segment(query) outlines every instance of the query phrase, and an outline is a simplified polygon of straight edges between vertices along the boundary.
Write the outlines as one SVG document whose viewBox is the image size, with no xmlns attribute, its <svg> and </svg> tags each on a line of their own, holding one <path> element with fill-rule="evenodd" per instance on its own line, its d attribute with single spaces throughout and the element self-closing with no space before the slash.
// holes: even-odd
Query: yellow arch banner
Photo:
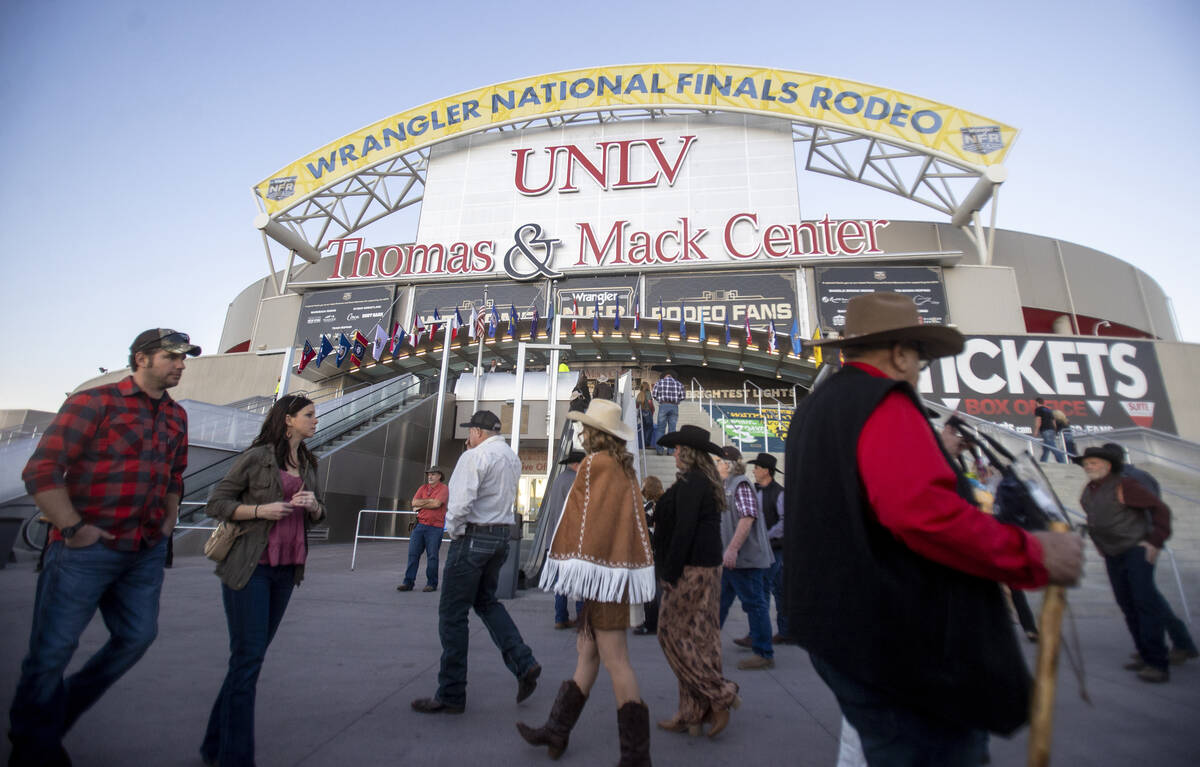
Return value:
<svg viewBox="0 0 1200 767">
<path fill-rule="evenodd" d="M 282 168 L 254 187 L 270 216 L 290 208 L 317 191 L 390 158 L 455 137 L 522 120 L 568 113 L 634 107 L 659 108 L 703 108 L 756 114 L 844 128 L 908 146 L 980 169 L 1002 162 L 1018 133 L 1017 129 L 984 116 L 902 92 L 848 80 L 782 70 L 710 64 L 661 63 L 580 69 L 520 79 L 465 92 L 390 116 L 336 140 Z"/>
</svg>

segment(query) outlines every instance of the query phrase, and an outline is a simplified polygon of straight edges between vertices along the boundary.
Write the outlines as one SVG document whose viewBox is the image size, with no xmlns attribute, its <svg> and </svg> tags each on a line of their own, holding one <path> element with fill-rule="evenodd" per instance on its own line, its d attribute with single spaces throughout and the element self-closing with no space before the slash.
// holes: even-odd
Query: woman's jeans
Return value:
<svg viewBox="0 0 1200 767">
<path fill-rule="evenodd" d="M 231 654 L 227 673 L 211 712 L 201 749 L 201 757 L 207 762 L 217 763 L 223 767 L 254 766 L 254 712 L 257 681 L 267 650 L 282 619 L 294 587 L 295 569 L 294 565 L 274 566 L 259 564 L 244 589 L 234 590 L 222 583 L 222 597 L 227 619 Z"/>
</svg>

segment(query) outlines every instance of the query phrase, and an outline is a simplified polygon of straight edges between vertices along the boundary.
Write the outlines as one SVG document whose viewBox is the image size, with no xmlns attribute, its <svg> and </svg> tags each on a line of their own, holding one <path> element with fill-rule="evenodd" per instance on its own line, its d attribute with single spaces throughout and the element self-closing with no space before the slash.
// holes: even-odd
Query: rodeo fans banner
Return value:
<svg viewBox="0 0 1200 767">
<path fill-rule="evenodd" d="M 1076 431 L 1097 432 L 1137 426 L 1175 434 L 1176 428 L 1154 347 L 1150 342 L 1097 338 L 1090 341 L 1053 336 L 968 336 L 964 350 L 960 355 L 935 361 L 922 376 L 920 390 L 925 399 L 1027 434 L 1032 433 L 1036 397 L 1043 397 L 1049 408 L 1063 411 Z"/>
</svg>

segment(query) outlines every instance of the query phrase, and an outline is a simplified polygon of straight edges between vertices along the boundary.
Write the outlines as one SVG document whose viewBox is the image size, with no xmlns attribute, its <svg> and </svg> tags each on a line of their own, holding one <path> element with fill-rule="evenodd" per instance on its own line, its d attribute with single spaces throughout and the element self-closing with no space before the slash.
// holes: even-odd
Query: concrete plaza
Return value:
<svg viewBox="0 0 1200 767">
<path fill-rule="evenodd" d="M 440 650 L 437 633 L 437 594 L 396 592 L 405 544 L 375 543 L 360 548 L 356 571 L 349 571 L 350 546 L 338 544 L 313 545 L 307 581 L 296 591 L 263 670 L 257 696 L 257 762 L 264 767 L 288 765 L 351 767 L 381 765 L 542 764 L 550 759 L 519 739 L 514 722 L 544 722 L 559 683 L 575 668 L 574 632 L 553 630 L 551 596 L 530 589 L 505 603 L 543 667 L 540 687 L 526 703 L 514 704 L 516 682 L 504 667 L 481 622 L 472 616 L 468 708 L 463 716 L 423 715 L 410 710 L 410 700 L 434 693 Z M 83 718 L 65 741 L 77 767 L 200 765 L 198 746 L 227 661 L 227 637 L 218 584 L 207 559 L 181 556 L 166 576 L 158 639 L 144 658 Z M 1061 663 L 1052 755 L 1058 765 L 1195 765 L 1200 759 L 1200 661 L 1173 668 L 1170 683 L 1150 686 L 1122 668 L 1132 647 L 1122 620 L 1111 614 L 1076 619 L 1092 706 L 1083 702 L 1065 657 Z M 747 632 L 744 613 L 736 605 L 724 630 L 725 675 L 739 683 L 744 705 L 734 713 L 729 729 L 713 741 L 652 730 L 652 756 L 656 765 L 808 765 L 831 767 L 836 759 L 840 716 L 834 699 L 816 675 L 802 648 L 777 647 L 775 670 L 738 672 L 734 664 L 746 654 L 731 641 Z M 0 604 L 6 629 L 0 634 L 0 697 L 10 702 L 28 638 L 36 575 L 29 560 L 0 569 Z M 608 677 L 602 672 L 561 764 L 614 764 L 618 756 L 615 707 Z M 654 637 L 629 637 L 631 656 L 653 721 L 674 712 L 677 684 Z M 1024 765 L 1027 730 L 1010 740 L 992 738 L 993 765 Z M 84 635 L 72 667 L 77 667 L 107 638 L 98 616 Z M 0 754 L 7 761 L 7 739 Z"/>
</svg>

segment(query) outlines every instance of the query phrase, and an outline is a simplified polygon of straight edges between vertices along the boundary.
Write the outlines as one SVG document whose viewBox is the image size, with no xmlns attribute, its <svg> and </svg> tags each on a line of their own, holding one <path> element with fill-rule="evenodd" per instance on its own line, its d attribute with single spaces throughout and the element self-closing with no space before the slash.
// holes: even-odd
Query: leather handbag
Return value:
<svg viewBox="0 0 1200 767">
<path fill-rule="evenodd" d="M 219 562 L 224 561 L 232 547 L 235 540 L 245 532 L 244 526 L 235 522 L 222 521 L 213 532 L 205 543 L 204 550 L 205 556 L 214 561 Z"/>
</svg>

